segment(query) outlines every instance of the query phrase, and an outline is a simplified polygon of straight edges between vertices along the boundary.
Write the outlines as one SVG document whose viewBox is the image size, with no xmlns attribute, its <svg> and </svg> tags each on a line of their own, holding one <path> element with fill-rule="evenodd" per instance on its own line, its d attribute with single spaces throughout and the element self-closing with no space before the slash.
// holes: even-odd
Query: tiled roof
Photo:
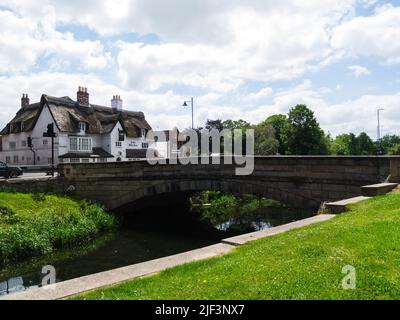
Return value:
<svg viewBox="0 0 400 320">
<path fill-rule="evenodd" d="M 83 122 L 87 123 L 87 133 L 92 134 L 103 134 L 110 133 L 119 121 L 129 137 L 141 137 L 141 129 L 151 130 L 150 126 L 147 122 L 142 112 L 121 111 L 108 107 L 94 105 L 84 106 L 79 104 L 68 97 L 63 97 L 59 98 L 43 95 L 40 103 L 36 103 L 21 108 L 13 120 L 2 130 L 1 134 L 4 135 L 11 133 L 26 132 L 32 131 L 44 105 L 47 105 L 53 117 L 57 127 L 61 132 L 76 133 L 79 131 L 79 122 Z"/>
<path fill-rule="evenodd" d="M 108 152 L 101 148 L 93 148 L 93 149 L 92 153 L 85 153 L 79 152 L 73 153 L 71 152 L 66 154 L 59 157 L 60 158 L 64 159 L 65 158 L 114 158 L 114 156 L 108 153 Z"/>
</svg>

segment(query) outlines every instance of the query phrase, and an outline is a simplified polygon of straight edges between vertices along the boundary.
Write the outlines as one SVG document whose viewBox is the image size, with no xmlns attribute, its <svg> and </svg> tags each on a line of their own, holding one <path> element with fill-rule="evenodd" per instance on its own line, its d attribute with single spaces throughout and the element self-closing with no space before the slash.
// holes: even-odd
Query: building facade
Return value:
<svg viewBox="0 0 400 320">
<path fill-rule="evenodd" d="M 51 164 L 52 154 L 52 139 L 43 135 L 49 124 L 53 124 L 56 135 L 54 139 L 54 146 L 55 162 L 86 163 L 136 160 L 145 158 L 147 149 L 153 146 L 155 141 L 146 140 L 146 135 L 151 128 L 142 112 L 123 111 L 123 102 L 120 96 L 114 96 L 109 107 L 90 104 L 89 94 L 86 88 L 79 87 L 76 102 L 67 96 L 59 98 L 43 95 L 38 103 L 30 104 L 28 95 L 24 94 L 21 100 L 21 108 L 14 117 L 1 132 L 0 142 L 0 160 L 13 165 L 27 166 L 32 165 L 46 165 Z"/>
</svg>

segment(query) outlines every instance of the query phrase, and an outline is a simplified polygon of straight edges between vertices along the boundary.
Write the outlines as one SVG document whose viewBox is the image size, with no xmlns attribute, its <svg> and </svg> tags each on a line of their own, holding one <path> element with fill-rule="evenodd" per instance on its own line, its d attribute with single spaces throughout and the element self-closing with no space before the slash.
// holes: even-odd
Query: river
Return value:
<svg viewBox="0 0 400 320">
<path fill-rule="evenodd" d="M 207 220 L 202 219 L 201 213 L 186 206 L 181 205 L 172 207 L 154 207 L 150 209 L 143 209 L 131 214 L 125 214 L 120 218 L 121 222 L 117 230 L 111 233 L 100 236 L 96 241 L 82 247 L 62 250 L 40 258 L 31 259 L 3 267 L 0 271 L 0 295 L 11 293 L 40 285 L 43 277 L 42 267 L 48 265 L 54 266 L 56 271 L 56 281 L 59 282 L 79 277 L 167 256 L 203 247 L 217 243 L 224 238 L 252 231 L 265 229 L 302 219 L 313 215 L 297 209 L 283 207 L 279 208 L 261 208 L 250 214 L 243 220 L 243 213 L 239 219 L 232 217 L 221 223 L 213 225 Z"/>
</svg>

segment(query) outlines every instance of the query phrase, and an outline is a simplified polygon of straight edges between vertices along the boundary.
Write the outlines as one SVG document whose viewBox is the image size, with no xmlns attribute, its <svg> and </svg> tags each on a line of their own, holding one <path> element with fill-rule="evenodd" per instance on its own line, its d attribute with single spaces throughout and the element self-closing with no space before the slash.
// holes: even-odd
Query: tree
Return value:
<svg viewBox="0 0 400 320">
<path fill-rule="evenodd" d="M 360 133 L 358 137 L 357 136 L 358 153 L 355 154 L 362 155 L 372 155 L 376 154 L 377 148 L 376 150 L 376 146 L 370 137 L 365 132 L 361 132 L 363 133 Z"/>
<path fill-rule="evenodd" d="M 227 120 L 222 123 L 224 129 L 232 130 L 237 129 L 245 129 L 250 128 L 251 124 L 247 122 L 244 120 L 240 119 L 238 120 Z"/>
<path fill-rule="evenodd" d="M 388 149 L 388 154 L 391 155 L 400 155 L 400 144 L 397 144 L 393 146 Z"/>
<path fill-rule="evenodd" d="M 218 131 L 222 131 L 223 129 L 223 125 L 222 120 L 212 120 L 208 119 L 206 123 L 205 128 L 208 130 L 217 129 Z"/>
<path fill-rule="evenodd" d="M 285 154 L 286 152 L 286 147 L 282 134 L 283 129 L 285 126 L 288 120 L 286 115 L 278 114 L 279 115 L 274 115 L 269 117 L 263 122 L 260 124 L 270 125 L 273 127 L 275 134 L 275 138 L 278 140 L 279 144 L 278 152 L 281 154 Z"/>
<path fill-rule="evenodd" d="M 254 132 L 255 141 L 254 146 L 254 155 L 273 155 L 277 154 L 279 147 L 279 141 L 275 137 L 274 133 L 274 129 L 271 125 L 263 124 L 258 124 L 260 125 L 253 126 Z"/>
<path fill-rule="evenodd" d="M 298 105 L 289 111 L 287 122 L 284 126 L 282 132 L 282 138 L 287 149 L 287 154 L 298 155 L 323 155 L 328 154 L 328 142 L 324 133 L 316 119 L 313 112 L 305 105 Z"/>
<path fill-rule="evenodd" d="M 370 137 L 364 132 L 363 132 L 356 136 L 352 133 L 348 134 L 344 134 L 337 136 L 335 140 L 332 143 L 332 153 L 338 155 L 375 155 L 377 150 L 376 146 Z"/>
<path fill-rule="evenodd" d="M 381 154 L 390 154 L 390 151 L 398 145 L 400 145 L 400 136 L 396 135 L 384 135 L 386 136 L 382 137 L 380 141 L 376 142 L 377 148 L 378 149 L 383 153 Z"/>
</svg>

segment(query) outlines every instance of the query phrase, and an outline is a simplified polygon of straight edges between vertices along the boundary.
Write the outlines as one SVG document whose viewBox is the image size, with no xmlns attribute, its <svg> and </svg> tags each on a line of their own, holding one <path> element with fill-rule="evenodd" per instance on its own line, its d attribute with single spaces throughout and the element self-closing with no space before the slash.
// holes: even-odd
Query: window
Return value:
<svg viewBox="0 0 400 320">
<path fill-rule="evenodd" d="M 141 129 L 141 137 L 145 137 L 146 135 L 146 130 L 145 129 Z"/>
<path fill-rule="evenodd" d="M 1 162 L 0 163 L 0 167 L 5 167 L 7 165 L 5 163 Z"/>
<path fill-rule="evenodd" d="M 70 161 L 70 163 L 80 163 L 80 159 L 78 158 L 71 158 Z"/>
<path fill-rule="evenodd" d="M 11 157 L 10 156 L 6 156 L 6 163 L 10 163 L 11 161 Z"/>
<path fill-rule="evenodd" d="M 123 130 L 119 130 L 119 141 L 124 141 L 125 139 L 125 134 Z"/>
<path fill-rule="evenodd" d="M 83 122 L 79 122 L 79 130 L 82 134 L 82 132 L 86 132 L 86 123 Z"/>
<path fill-rule="evenodd" d="M 89 163 L 90 161 L 90 159 L 82 159 L 82 163 Z"/>
<path fill-rule="evenodd" d="M 107 162 L 107 158 L 101 158 L 97 161 L 100 162 L 102 163 Z"/>
<path fill-rule="evenodd" d="M 26 147 L 27 145 L 27 141 L 23 140 L 21 142 L 21 147 Z"/>
<path fill-rule="evenodd" d="M 41 158 L 39 157 L 41 156 L 37 156 L 37 160 L 39 163 Z"/>
<path fill-rule="evenodd" d="M 13 163 L 17 164 L 19 161 L 19 159 L 17 155 L 13 157 Z"/>
<path fill-rule="evenodd" d="M 147 143 L 142 143 L 142 149 L 148 149 L 149 148 L 149 144 Z"/>
<path fill-rule="evenodd" d="M 118 148 L 122 147 L 122 142 L 118 141 L 116 143 L 116 147 L 120 147 Z"/>
<path fill-rule="evenodd" d="M 44 139 L 43 141 L 43 145 L 48 145 L 48 140 Z"/>
<path fill-rule="evenodd" d="M 22 162 L 25 161 L 25 157 L 23 155 L 21 160 Z"/>
<path fill-rule="evenodd" d="M 92 149 L 91 143 L 91 138 L 70 137 L 70 151 L 91 151 Z"/>
<path fill-rule="evenodd" d="M 9 149 L 11 150 L 15 150 L 16 148 L 16 142 L 9 142 Z"/>
<path fill-rule="evenodd" d="M 74 137 L 70 138 L 70 150 L 73 151 L 77 151 L 78 149 L 78 138 Z"/>
<path fill-rule="evenodd" d="M 78 148 L 79 146 L 79 151 L 91 151 L 91 139 L 85 138 L 81 138 L 77 141 L 79 142 Z"/>
<path fill-rule="evenodd" d="M 48 164 L 52 164 L 52 158 L 48 158 Z"/>
</svg>

